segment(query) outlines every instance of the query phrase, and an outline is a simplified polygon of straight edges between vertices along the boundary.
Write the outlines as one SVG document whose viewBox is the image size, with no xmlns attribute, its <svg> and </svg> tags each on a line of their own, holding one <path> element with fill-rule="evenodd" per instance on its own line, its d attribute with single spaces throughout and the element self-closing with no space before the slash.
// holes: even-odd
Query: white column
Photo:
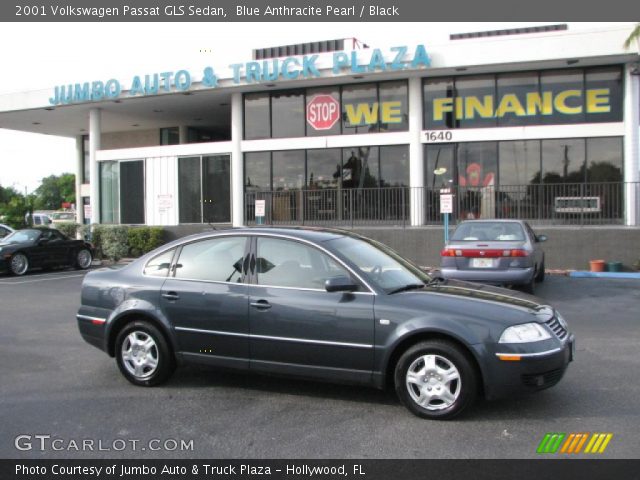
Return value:
<svg viewBox="0 0 640 480">
<path fill-rule="evenodd" d="M 76 136 L 76 173 L 75 177 L 76 213 L 76 223 L 83 225 L 84 215 L 83 200 L 81 194 L 81 188 L 84 169 L 83 158 L 84 153 L 83 136 Z"/>
<path fill-rule="evenodd" d="M 244 220 L 244 174 L 243 169 L 244 163 L 241 148 L 241 144 L 243 132 L 243 106 L 241 93 L 233 93 L 231 101 L 231 173 L 232 209 L 232 223 L 234 227 L 238 227 L 243 226 Z"/>
<path fill-rule="evenodd" d="M 625 127 L 624 146 L 624 179 L 626 183 L 625 200 L 625 224 L 631 226 L 640 225 L 640 179 L 639 143 L 640 139 L 639 125 L 640 107 L 640 76 L 631 72 L 637 68 L 637 64 L 628 64 L 625 69 L 624 116 Z"/>
<path fill-rule="evenodd" d="M 178 127 L 179 133 L 179 143 L 182 144 L 187 144 L 188 142 L 188 126 L 186 125 L 181 125 Z"/>
<path fill-rule="evenodd" d="M 100 223 L 100 218 L 99 180 L 99 172 L 98 163 L 96 157 L 96 153 L 101 147 L 101 111 L 97 108 L 92 108 L 89 113 L 89 150 L 90 172 L 90 188 L 91 194 L 90 198 L 91 212 L 91 223 Z"/>
<path fill-rule="evenodd" d="M 424 221 L 424 152 L 423 146 L 420 139 L 422 128 L 423 110 L 422 97 L 422 83 L 420 78 L 410 78 L 408 86 L 409 108 L 409 128 L 410 142 L 409 146 L 410 194 L 410 200 L 411 226 L 423 225 Z"/>
</svg>

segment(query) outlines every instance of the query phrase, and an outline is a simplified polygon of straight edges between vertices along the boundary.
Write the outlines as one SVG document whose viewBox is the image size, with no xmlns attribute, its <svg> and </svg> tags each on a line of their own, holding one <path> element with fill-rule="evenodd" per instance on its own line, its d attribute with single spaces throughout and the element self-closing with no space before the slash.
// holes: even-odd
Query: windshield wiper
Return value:
<svg viewBox="0 0 640 480">
<path fill-rule="evenodd" d="M 392 294 L 399 293 L 405 291 L 413 290 L 422 288 L 426 286 L 426 284 L 422 283 L 410 283 L 412 284 L 407 284 L 397 288 L 389 292 L 390 296 Z"/>
</svg>

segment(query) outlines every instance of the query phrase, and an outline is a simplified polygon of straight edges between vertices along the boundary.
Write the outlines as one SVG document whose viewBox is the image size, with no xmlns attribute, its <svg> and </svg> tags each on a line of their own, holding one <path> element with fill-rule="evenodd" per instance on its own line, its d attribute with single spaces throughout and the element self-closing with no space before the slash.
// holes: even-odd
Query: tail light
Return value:
<svg viewBox="0 0 640 480">
<path fill-rule="evenodd" d="M 446 248 L 441 251 L 441 257 L 448 257 L 483 258 L 512 257 L 526 257 L 530 254 L 526 250 L 520 249 L 508 249 L 504 250 L 490 249 L 456 249 Z"/>
</svg>

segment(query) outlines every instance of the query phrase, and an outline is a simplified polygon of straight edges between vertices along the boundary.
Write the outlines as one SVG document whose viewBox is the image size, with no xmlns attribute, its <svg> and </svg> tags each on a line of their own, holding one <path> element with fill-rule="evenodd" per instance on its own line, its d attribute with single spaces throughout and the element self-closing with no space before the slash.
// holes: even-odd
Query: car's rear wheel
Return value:
<svg viewBox="0 0 640 480">
<path fill-rule="evenodd" d="M 421 342 L 409 348 L 399 359 L 395 369 L 395 387 L 400 400 L 412 413 L 423 418 L 445 420 L 457 416 L 473 403 L 477 395 L 478 387 L 478 377 L 472 363 L 461 349 L 452 343 L 440 340 Z"/>
<path fill-rule="evenodd" d="M 123 375 L 132 383 L 139 386 L 153 386 L 162 383 L 168 379 L 175 369 L 175 360 L 168 344 L 161 332 L 152 324 L 146 321 L 135 321 L 125 326 L 119 333 L 116 339 L 116 358 L 118 366 Z"/>
<path fill-rule="evenodd" d="M 11 273 L 18 276 L 23 275 L 28 272 L 29 266 L 29 260 L 27 256 L 23 253 L 16 253 L 11 257 L 10 262 L 10 269 Z"/>
<path fill-rule="evenodd" d="M 87 269 L 91 266 L 92 260 L 92 256 L 91 251 L 85 248 L 81 248 L 76 254 L 75 263 L 75 268 L 84 270 Z"/>
</svg>

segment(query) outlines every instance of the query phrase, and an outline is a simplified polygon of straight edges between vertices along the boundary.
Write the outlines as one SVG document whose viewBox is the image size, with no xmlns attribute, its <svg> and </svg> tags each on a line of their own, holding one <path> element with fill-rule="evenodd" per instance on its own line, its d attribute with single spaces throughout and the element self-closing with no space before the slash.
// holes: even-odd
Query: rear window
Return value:
<svg viewBox="0 0 640 480">
<path fill-rule="evenodd" d="M 471 223 L 463 223 L 457 228 L 452 237 L 452 241 L 525 241 L 525 235 L 520 223 L 507 222 L 475 222 Z"/>
</svg>

